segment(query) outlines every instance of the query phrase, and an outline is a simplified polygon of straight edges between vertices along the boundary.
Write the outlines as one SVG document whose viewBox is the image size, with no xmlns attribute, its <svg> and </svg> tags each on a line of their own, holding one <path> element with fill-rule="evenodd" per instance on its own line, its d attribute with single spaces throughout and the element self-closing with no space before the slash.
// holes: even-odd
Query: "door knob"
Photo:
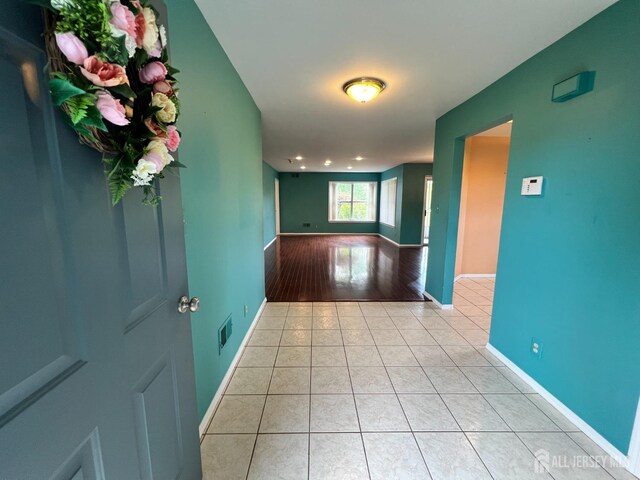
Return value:
<svg viewBox="0 0 640 480">
<path fill-rule="evenodd" d="M 200 305 L 200 301 L 198 297 L 194 297 L 189 300 L 188 296 L 183 296 L 179 298 L 178 307 L 178 312 L 184 314 L 189 310 L 192 312 L 198 312 Z"/>
</svg>

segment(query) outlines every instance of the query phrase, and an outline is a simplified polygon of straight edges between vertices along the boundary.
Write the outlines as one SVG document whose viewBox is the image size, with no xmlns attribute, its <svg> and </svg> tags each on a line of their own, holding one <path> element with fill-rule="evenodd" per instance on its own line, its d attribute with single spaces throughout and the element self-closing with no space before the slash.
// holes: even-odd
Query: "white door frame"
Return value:
<svg viewBox="0 0 640 480">
<path fill-rule="evenodd" d="M 427 184 L 429 180 L 433 180 L 432 175 L 425 175 L 424 182 L 423 199 L 422 218 L 421 237 L 420 244 L 425 246 L 424 239 L 424 235 L 426 220 L 426 216 L 425 212 L 427 208 Z"/>
<path fill-rule="evenodd" d="M 279 186 L 279 180 L 277 177 L 275 180 L 275 196 L 274 194 L 275 200 L 275 230 L 276 236 L 280 234 L 280 209 Z"/>
</svg>

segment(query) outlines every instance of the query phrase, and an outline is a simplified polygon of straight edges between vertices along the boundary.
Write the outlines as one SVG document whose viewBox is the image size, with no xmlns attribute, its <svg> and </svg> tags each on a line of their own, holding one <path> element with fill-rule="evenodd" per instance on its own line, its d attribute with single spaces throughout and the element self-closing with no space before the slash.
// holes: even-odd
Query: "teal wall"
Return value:
<svg viewBox="0 0 640 480">
<path fill-rule="evenodd" d="M 379 226 L 379 233 L 385 237 L 399 244 L 401 235 L 402 213 L 403 174 L 404 170 L 403 165 L 400 165 L 381 173 L 380 181 L 397 178 L 396 207 L 395 226 L 391 226 L 381 223 Z"/>
<path fill-rule="evenodd" d="M 436 126 L 433 209 L 426 290 L 441 302 L 451 304 L 464 137 L 514 116 L 490 341 L 498 349 L 625 454 L 628 450 L 640 389 L 640 256 L 638 248 L 640 236 L 640 63 L 637 50 L 640 43 L 640 1 L 622 0 L 529 60 L 480 93 L 438 119 Z M 552 85 L 583 70 L 596 70 L 595 91 L 564 103 L 551 103 Z M 542 197 L 519 196 L 522 177 L 544 174 L 545 184 Z M 532 336 L 543 342 L 543 355 L 538 359 L 529 353 Z"/>
<path fill-rule="evenodd" d="M 380 173 L 299 173 L 297 178 L 291 173 L 280 173 L 280 227 L 282 233 L 378 233 L 378 223 L 328 223 L 329 181 L 380 181 Z M 312 227 L 302 227 L 303 223 L 310 223 Z"/>
<path fill-rule="evenodd" d="M 275 213 L 275 179 L 278 178 L 278 172 L 265 162 L 262 163 L 263 187 L 263 246 L 265 246 L 271 242 L 276 236 Z"/>
<path fill-rule="evenodd" d="M 381 181 L 397 177 L 396 225 L 393 227 L 380 223 L 379 233 L 401 245 L 417 245 L 422 244 L 422 214 L 424 202 L 424 178 L 432 173 L 433 164 L 406 163 L 381 173 Z"/>
<path fill-rule="evenodd" d="M 202 418 L 216 391 L 264 297 L 261 119 L 260 113 L 243 83 L 193 1 L 189 0 L 169 0 L 172 63 L 182 71 L 179 76 L 181 105 L 180 130 L 184 133 L 179 158 L 187 167 L 181 174 L 190 293 L 202 298 L 201 311 L 191 316 L 192 323 L 199 416 Z M 217 343 L 217 330 L 230 314 L 233 320 L 233 335 L 219 356 Z M 243 313 L 245 303 L 249 310 L 246 318 Z"/>
<path fill-rule="evenodd" d="M 399 244 L 422 244 L 423 238 L 422 226 L 423 220 L 424 194 L 425 176 L 432 174 L 432 164 L 414 164 L 410 163 L 403 165 L 403 184 L 402 207 L 402 223 L 400 240 Z"/>
</svg>

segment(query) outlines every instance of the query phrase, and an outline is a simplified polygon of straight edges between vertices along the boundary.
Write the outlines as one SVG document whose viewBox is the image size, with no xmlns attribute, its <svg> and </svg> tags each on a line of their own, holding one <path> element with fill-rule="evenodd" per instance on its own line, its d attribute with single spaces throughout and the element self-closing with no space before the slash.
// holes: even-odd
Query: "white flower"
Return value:
<svg viewBox="0 0 640 480">
<path fill-rule="evenodd" d="M 134 186 L 144 186 L 149 185 L 157 169 L 156 164 L 143 158 L 139 160 L 137 165 L 131 177 L 134 182 Z"/>
<path fill-rule="evenodd" d="M 141 10 L 145 20 L 145 31 L 142 42 L 142 45 L 146 52 L 150 54 L 154 51 L 159 34 L 154 11 L 149 7 L 145 7 Z"/>
<path fill-rule="evenodd" d="M 162 48 L 166 47 L 167 45 L 166 29 L 165 29 L 164 25 L 161 25 L 159 28 L 159 32 Z"/>
<path fill-rule="evenodd" d="M 73 0 L 51 0 L 51 7 L 57 10 L 60 10 L 67 6 L 74 4 Z"/>
<path fill-rule="evenodd" d="M 162 109 L 155 113 L 156 117 L 162 122 L 167 123 L 173 123 L 176 118 L 177 110 L 175 105 L 171 99 L 166 95 L 162 93 L 154 93 L 152 97 L 152 106 L 156 107 L 160 107 Z"/>
<path fill-rule="evenodd" d="M 134 56 L 136 48 L 137 47 L 135 38 L 128 34 L 124 31 L 118 28 L 111 24 L 110 23 L 111 33 L 114 38 L 118 38 L 124 36 L 125 36 L 125 47 L 128 53 L 128 57 L 131 58 Z"/>
<path fill-rule="evenodd" d="M 165 144 L 162 140 L 153 140 L 148 143 L 147 150 L 150 153 L 155 153 L 159 155 L 162 159 L 163 164 L 163 168 L 165 166 L 173 161 L 173 157 L 171 157 Z M 153 173 L 158 173 L 157 171 Z"/>
</svg>

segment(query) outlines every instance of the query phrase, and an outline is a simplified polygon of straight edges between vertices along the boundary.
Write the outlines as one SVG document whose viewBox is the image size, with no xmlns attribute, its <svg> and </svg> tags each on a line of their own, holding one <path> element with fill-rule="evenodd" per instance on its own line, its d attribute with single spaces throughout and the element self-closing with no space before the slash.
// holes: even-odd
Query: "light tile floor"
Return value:
<svg viewBox="0 0 640 480">
<path fill-rule="evenodd" d="M 463 279 L 455 284 L 454 310 L 438 310 L 430 303 L 269 303 L 260 318 L 202 442 L 203 478 L 216 480 L 255 479 L 330 480 L 375 479 L 587 479 L 634 479 L 540 396 L 523 383 L 485 349 L 490 325 L 494 282 L 490 279 Z M 557 463 L 541 470 L 533 454 L 541 449 L 548 451 L 550 460 Z"/>
</svg>

